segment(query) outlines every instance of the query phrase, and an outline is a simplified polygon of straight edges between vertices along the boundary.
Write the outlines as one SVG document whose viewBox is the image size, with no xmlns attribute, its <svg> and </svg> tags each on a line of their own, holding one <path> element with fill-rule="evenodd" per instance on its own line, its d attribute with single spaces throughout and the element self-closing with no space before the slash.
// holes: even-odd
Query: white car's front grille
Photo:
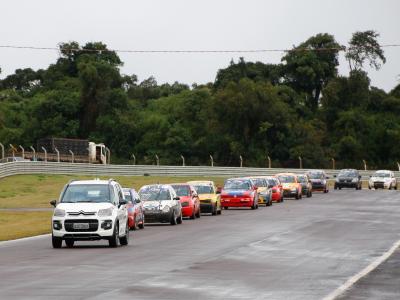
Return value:
<svg viewBox="0 0 400 300">
<path fill-rule="evenodd" d="M 77 212 L 67 212 L 69 216 L 77 216 L 81 215 L 86 216 L 92 216 L 96 214 L 96 212 L 90 212 L 81 211 Z"/>
</svg>

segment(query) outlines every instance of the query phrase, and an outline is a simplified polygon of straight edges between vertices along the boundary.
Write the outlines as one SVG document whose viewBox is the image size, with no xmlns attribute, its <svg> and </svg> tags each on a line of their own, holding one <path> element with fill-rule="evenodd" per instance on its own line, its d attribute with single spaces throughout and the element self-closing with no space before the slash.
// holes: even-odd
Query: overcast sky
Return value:
<svg viewBox="0 0 400 300">
<path fill-rule="evenodd" d="M 400 44 L 400 0 L 195 0 L 71 0 L 67 1 L 55 0 L 14 0 L 1 2 L 0 35 L 0 45 L 27 45 L 47 47 L 55 47 L 59 42 L 76 41 L 82 44 L 91 41 L 103 41 L 111 49 L 170 50 L 203 50 L 276 49 L 289 48 L 320 32 L 333 34 L 339 43 L 346 45 L 353 32 L 372 29 L 381 33 L 380 44 Z M 179 81 L 185 83 L 203 83 L 214 81 L 217 70 L 226 67 L 232 58 L 236 60 L 242 55 L 246 61 L 260 61 L 266 63 L 278 63 L 282 54 L 274 53 L 248 54 L 127 54 L 119 54 L 124 63 L 122 70 L 123 74 L 135 74 L 142 80 L 153 75 L 159 83 Z M 0 49 L 0 67 L 2 71 L 1 78 L 20 68 L 45 68 L 59 57 L 57 51 L 37 51 Z M 400 48 L 385 48 L 387 62 L 379 72 L 368 70 L 374 86 L 390 90 L 400 82 Z M 348 74 L 347 65 L 341 57 L 340 73 Z"/>
</svg>

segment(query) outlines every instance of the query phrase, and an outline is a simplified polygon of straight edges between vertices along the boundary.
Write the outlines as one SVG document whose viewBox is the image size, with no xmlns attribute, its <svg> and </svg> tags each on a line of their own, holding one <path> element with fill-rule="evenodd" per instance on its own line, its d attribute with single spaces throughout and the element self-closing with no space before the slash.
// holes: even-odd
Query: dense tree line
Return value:
<svg viewBox="0 0 400 300">
<path fill-rule="evenodd" d="M 44 137 L 86 138 L 98 142 L 103 142 L 112 150 L 114 162 L 128 162 L 134 152 L 138 163 L 152 164 L 156 153 L 164 164 L 180 164 L 180 155 L 185 156 L 187 164 L 209 164 L 209 154 L 213 155 L 216 165 L 238 165 L 241 154 L 246 166 L 267 166 L 267 155 L 272 158 L 273 166 L 298 166 L 298 157 L 302 156 L 304 167 L 331 167 L 330 159 L 335 157 L 338 167 L 362 167 L 362 159 L 367 160 L 370 167 L 387 167 L 393 169 L 400 158 L 400 84 L 388 93 L 371 85 L 367 74 L 363 69 L 366 63 L 377 69 L 387 60 L 377 40 L 378 35 L 375 31 L 356 32 L 347 47 L 346 58 L 352 70 L 348 76 L 338 76 L 338 53 L 345 48 L 338 44 L 331 34 L 317 34 L 285 54 L 280 64 L 267 64 L 260 62 L 232 61 L 227 68 L 219 70 L 213 83 L 188 85 L 177 82 L 159 85 L 153 76 L 139 83 L 135 75 L 127 76 L 120 73 L 122 62 L 116 53 L 108 50 L 104 43 L 88 43 L 82 46 L 75 42 L 60 44 L 60 58 L 45 70 L 20 69 L 0 81 L 0 142 L 6 145 L 11 144 L 29 146 Z"/>
</svg>

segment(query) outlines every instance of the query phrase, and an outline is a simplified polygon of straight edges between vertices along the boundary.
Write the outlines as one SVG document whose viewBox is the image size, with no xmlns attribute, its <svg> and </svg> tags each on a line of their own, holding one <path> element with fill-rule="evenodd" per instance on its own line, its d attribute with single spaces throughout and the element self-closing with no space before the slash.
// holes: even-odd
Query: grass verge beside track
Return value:
<svg viewBox="0 0 400 300">
<path fill-rule="evenodd" d="M 43 234 L 50 233 L 51 225 L 51 218 L 52 212 L 13 212 L 9 211 L 5 212 L 0 212 L 0 241 L 10 240 Z"/>
<path fill-rule="evenodd" d="M 54 199 L 58 199 L 60 193 L 64 185 L 72 179 L 93 179 L 95 176 L 61 175 L 17 175 L 0 179 L 0 209 L 21 208 L 50 208 L 49 201 Z M 133 187 L 138 189 L 145 184 L 162 183 L 185 182 L 191 180 L 214 180 L 218 186 L 223 186 L 224 178 L 219 177 L 215 178 L 193 177 L 177 177 L 139 176 L 122 176 L 118 177 L 113 177 L 124 187 Z M 107 179 L 110 177 L 100 176 L 101 179 Z"/>
</svg>

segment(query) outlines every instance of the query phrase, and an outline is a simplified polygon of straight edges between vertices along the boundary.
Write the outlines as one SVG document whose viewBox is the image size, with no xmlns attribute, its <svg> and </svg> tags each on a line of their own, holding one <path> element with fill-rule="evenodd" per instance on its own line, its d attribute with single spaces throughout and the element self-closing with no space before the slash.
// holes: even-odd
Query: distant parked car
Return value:
<svg viewBox="0 0 400 300">
<path fill-rule="evenodd" d="M 343 169 L 342 171 L 341 169 L 337 176 L 335 174 L 336 180 L 334 185 L 334 189 L 351 188 L 355 188 L 356 190 L 360 190 L 362 189 L 362 185 L 361 176 L 358 170 L 352 169 Z"/>
<path fill-rule="evenodd" d="M 221 192 L 221 203 L 225 210 L 231 207 L 248 207 L 252 209 L 258 209 L 258 196 L 257 188 L 254 184 L 250 179 L 242 178 L 232 178 L 226 180 L 223 188 Z"/>
<path fill-rule="evenodd" d="M 327 179 L 329 179 L 329 178 L 323 170 L 313 170 L 308 172 L 308 175 L 310 179 L 312 186 L 312 190 L 315 191 L 323 191 L 324 193 L 328 193 L 329 191 L 329 187 Z"/>
<path fill-rule="evenodd" d="M 143 229 L 144 227 L 144 221 L 145 223 L 144 217 L 143 204 L 138 193 L 137 193 L 135 189 L 131 188 L 123 188 L 124 196 L 127 201 L 128 219 L 129 228 L 133 230 L 135 230 L 138 228 Z"/>
<path fill-rule="evenodd" d="M 297 175 L 297 177 L 298 180 L 301 185 L 302 189 L 302 195 L 309 197 L 312 197 L 312 184 L 310 179 L 307 174 L 301 174 Z"/>
<path fill-rule="evenodd" d="M 168 185 L 153 184 L 144 186 L 139 190 L 139 194 L 141 199 L 143 203 L 145 218 L 145 223 L 170 223 L 171 225 L 182 224 L 182 215 L 180 199 L 177 195 L 175 191 L 172 186 Z"/>
<path fill-rule="evenodd" d="M 298 200 L 302 198 L 302 187 L 297 178 L 297 175 L 293 173 L 281 173 L 276 175 L 280 181 L 283 187 L 283 193 L 284 197 L 293 197 Z"/>
<path fill-rule="evenodd" d="M 175 183 L 171 185 L 177 194 L 178 198 L 179 196 L 182 208 L 182 216 L 192 218 L 190 219 L 200 218 L 201 214 L 200 213 L 200 201 L 196 191 L 194 187 L 189 184 L 185 183 Z"/>
<path fill-rule="evenodd" d="M 380 188 L 385 189 L 385 188 L 390 190 L 393 188 L 397 190 L 397 179 L 396 179 L 393 171 L 385 170 L 378 170 L 371 176 L 369 181 L 368 186 L 369 189 L 373 188 L 378 189 Z"/>
</svg>

